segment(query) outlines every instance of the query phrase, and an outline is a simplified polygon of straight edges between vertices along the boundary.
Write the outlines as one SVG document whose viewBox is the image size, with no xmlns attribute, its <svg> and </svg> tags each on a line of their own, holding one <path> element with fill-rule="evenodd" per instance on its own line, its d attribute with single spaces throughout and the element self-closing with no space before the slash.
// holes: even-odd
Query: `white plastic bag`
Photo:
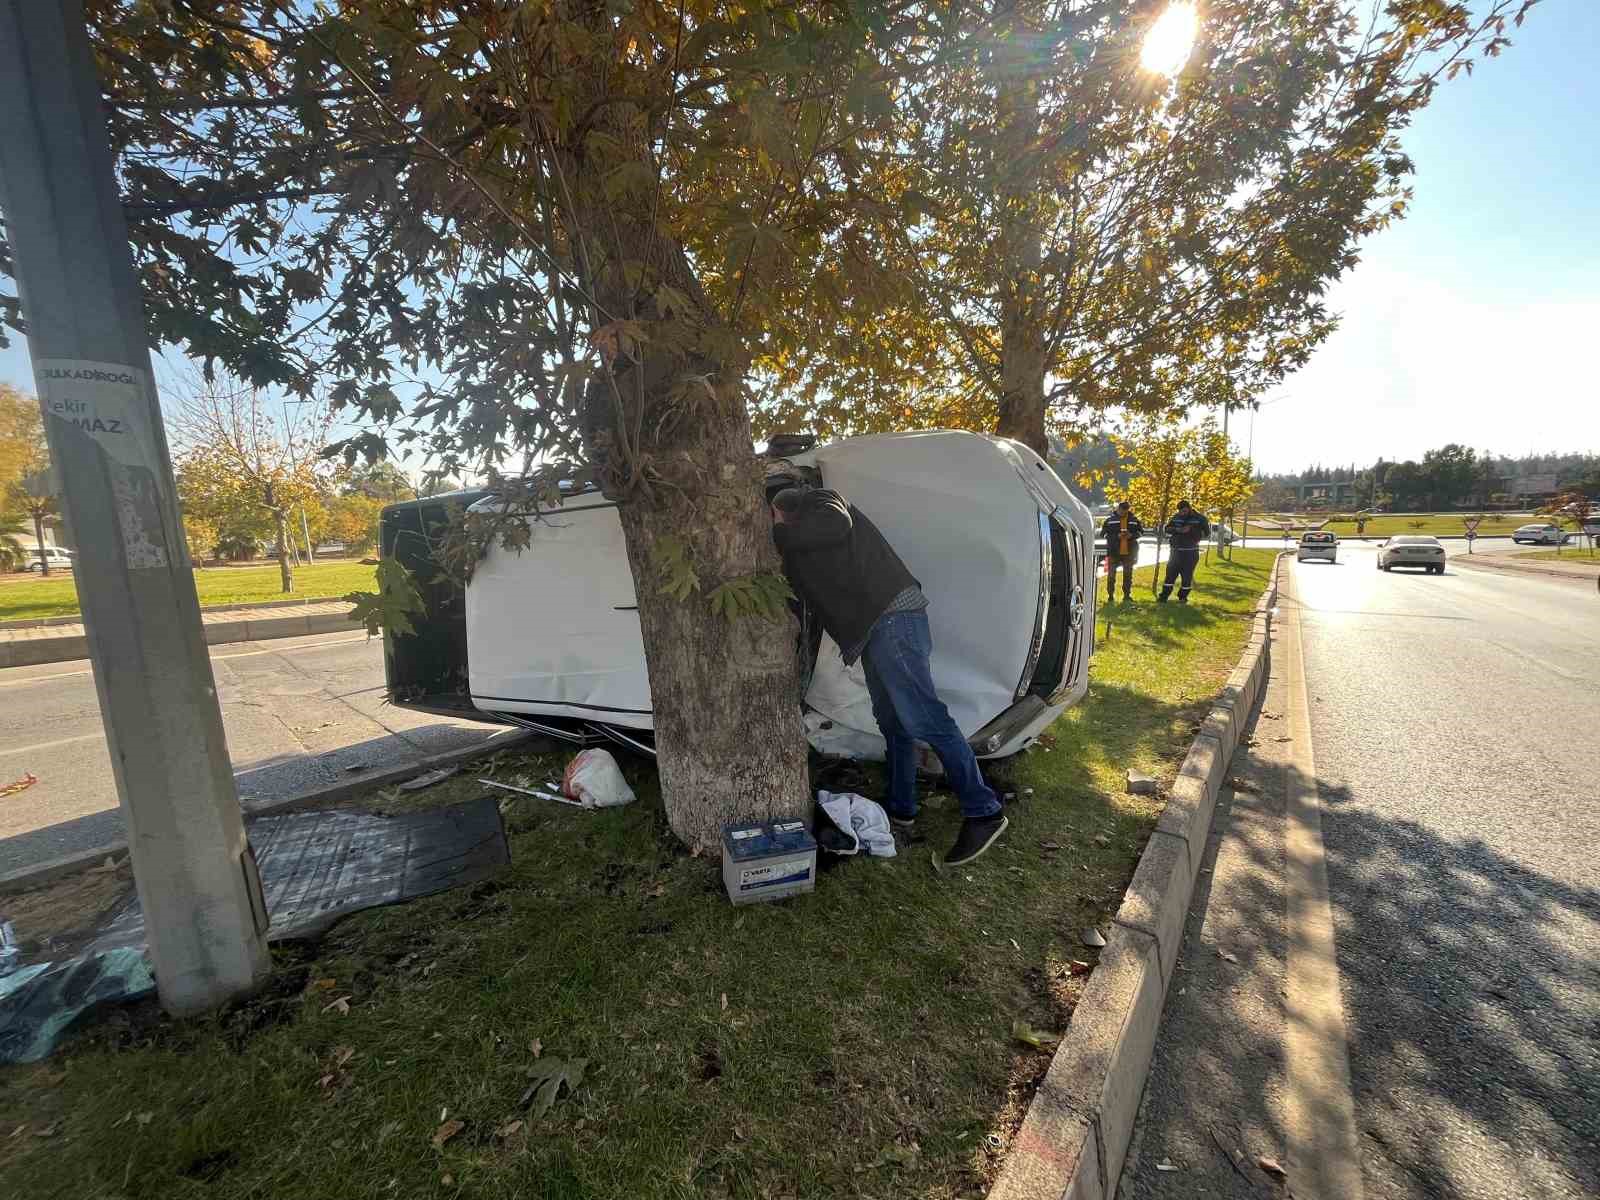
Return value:
<svg viewBox="0 0 1600 1200">
<path fill-rule="evenodd" d="M 562 792 L 590 808 L 618 807 L 632 803 L 635 797 L 613 756 L 604 749 L 586 749 L 574 757 L 566 768 L 562 783 Z"/>
</svg>

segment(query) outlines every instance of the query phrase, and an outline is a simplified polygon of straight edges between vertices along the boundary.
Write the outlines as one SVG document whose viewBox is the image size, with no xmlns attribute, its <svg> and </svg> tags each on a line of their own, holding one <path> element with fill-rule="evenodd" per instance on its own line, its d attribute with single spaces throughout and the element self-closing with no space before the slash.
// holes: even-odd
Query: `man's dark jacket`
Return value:
<svg viewBox="0 0 1600 1200">
<path fill-rule="evenodd" d="M 842 649 L 862 645 L 876 620 L 902 591 L 918 583 L 875 525 L 855 507 L 832 490 L 818 489 L 808 492 L 800 508 L 783 523 L 773 525 L 773 538 L 783 560 L 785 574 L 799 597 L 819 616 L 823 628 Z"/>
<path fill-rule="evenodd" d="M 1114 513 L 1103 522 L 1102 535 L 1106 541 L 1106 551 L 1109 557 L 1120 557 L 1120 514 Z M 1144 532 L 1142 524 L 1130 511 L 1128 522 L 1128 532 L 1130 540 L 1129 556 L 1136 556 L 1138 552 L 1138 541 Z"/>
<path fill-rule="evenodd" d="M 1166 531 L 1174 550 L 1197 549 L 1200 543 L 1211 532 L 1208 520 L 1197 510 L 1192 508 L 1185 512 L 1180 511 L 1174 514 L 1167 524 Z"/>
</svg>

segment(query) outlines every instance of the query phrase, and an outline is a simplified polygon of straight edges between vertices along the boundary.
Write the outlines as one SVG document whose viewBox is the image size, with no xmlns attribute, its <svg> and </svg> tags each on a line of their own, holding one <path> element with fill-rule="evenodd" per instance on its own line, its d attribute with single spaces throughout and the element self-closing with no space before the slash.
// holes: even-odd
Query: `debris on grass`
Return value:
<svg viewBox="0 0 1600 1200">
<path fill-rule="evenodd" d="M 916 1167 L 920 1157 L 920 1147 L 914 1143 L 908 1146 L 892 1143 L 884 1149 L 876 1159 L 869 1163 L 858 1164 L 855 1169 L 858 1173 L 878 1169 L 886 1166 L 903 1167 Z"/>
<path fill-rule="evenodd" d="M 350 1008 L 350 996 L 346 995 L 337 998 L 322 1008 L 322 1013 L 336 1012 L 340 1015 L 348 1015 Z"/>
<path fill-rule="evenodd" d="M 1262 790 L 1261 786 L 1253 781 L 1234 776 L 1228 776 L 1224 782 L 1227 787 L 1235 791 L 1251 793 L 1260 793 Z"/>
<path fill-rule="evenodd" d="M 1021 1018 L 1013 1019 L 1010 1036 L 1015 1040 L 1029 1045 L 1038 1050 L 1052 1050 L 1060 1038 L 1059 1034 L 1034 1029 L 1029 1022 Z"/>
<path fill-rule="evenodd" d="M 1262 1155 L 1257 1158 L 1257 1165 L 1268 1174 L 1279 1177 L 1284 1177 L 1288 1174 L 1285 1169 L 1274 1157 Z"/>
<path fill-rule="evenodd" d="M 459 768 L 455 766 L 449 766 L 430 771 L 398 785 L 401 792 L 410 792 L 422 790 L 435 785 L 448 779 L 457 774 Z"/>
<path fill-rule="evenodd" d="M 453 1118 L 442 1123 L 436 1130 L 431 1139 L 431 1144 L 435 1150 L 442 1150 L 445 1144 L 462 1132 L 465 1127 L 464 1121 Z"/>
<path fill-rule="evenodd" d="M 1219 950 L 1217 955 L 1225 961 L 1236 965 L 1239 961 L 1237 956 L 1227 951 Z"/>
<path fill-rule="evenodd" d="M 1156 1170 L 1160 1172 L 1177 1172 L 1181 1168 L 1166 1158 L 1156 1164 Z"/>
</svg>

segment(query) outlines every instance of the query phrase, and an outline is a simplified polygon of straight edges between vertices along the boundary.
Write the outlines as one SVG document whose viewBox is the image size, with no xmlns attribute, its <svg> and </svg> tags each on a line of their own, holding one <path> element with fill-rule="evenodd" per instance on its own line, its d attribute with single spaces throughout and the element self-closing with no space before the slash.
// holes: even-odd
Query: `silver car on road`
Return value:
<svg viewBox="0 0 1600 1200">
<path fill-rule="evenodd" d="M 1392 537 L 1378 544 L 1377 561 L 1378 570 L 1389 571 L 1396 567 L 1419 567 L 1430 573 L 1442 575 L 1445 571 L 1446 555 L 1444 548 L 1437 538 L 1426 535 L 1402 535 Z"/>
</svg>

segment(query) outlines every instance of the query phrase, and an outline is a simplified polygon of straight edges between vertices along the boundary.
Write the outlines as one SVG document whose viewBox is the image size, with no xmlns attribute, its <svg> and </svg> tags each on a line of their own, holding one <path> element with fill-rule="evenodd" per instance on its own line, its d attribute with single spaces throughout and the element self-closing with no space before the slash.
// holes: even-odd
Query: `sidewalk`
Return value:
<svg viewBox="0 0 1600 1200">
<path fill-rule="evenodd" d="M 1542 559 L 1527 561 L 1526 554 L 1477 553 L 1472 555 L 1457 553 L 1450 555 L 1450 565 L 1456 567 L 1474 567 L 1480 569 L 1542 575 L 1591 582 L 1600 576 L 1600 558 L 1590 558 L 1587 553 L 1574 549 L 1572 559 Z"/>
<path fill-rule="evenodd" d="M 327 601 L 245 607 L 231 607 L 201 610 L 207 645 L 266 640 L 358 629 L 348 616 L 352 606 L 342 601 Z M 0 627 L 0 669 L 82 659 L 89 657 L 86 629 L 80 621 L 54 624 L 20 623 Z"/>
</svg>

